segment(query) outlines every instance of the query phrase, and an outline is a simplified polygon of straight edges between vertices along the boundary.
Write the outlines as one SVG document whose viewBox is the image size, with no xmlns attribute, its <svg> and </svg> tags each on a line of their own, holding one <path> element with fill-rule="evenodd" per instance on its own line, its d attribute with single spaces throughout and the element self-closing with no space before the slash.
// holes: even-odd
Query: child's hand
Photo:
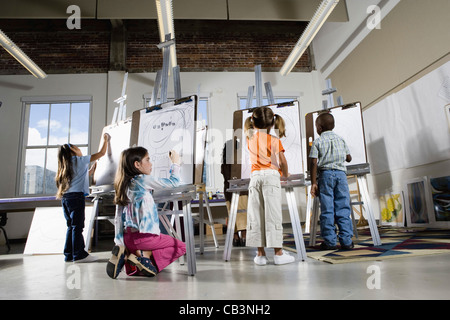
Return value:
<svg viewBox="0 0 450 320">
<path fill-rule="evenodd" d="M 181 163 L 179 154 L 176 151 L 172 150 L 169 153 L 169 158 L 171 159 L 172 163 L 180 165 L 180 163 Z"/>
<path fill-rule="evenodd" d="M 106 142 L 110 140 L 111 137 L 110 136 L 108 133 L 105 133 L 103 136 L 105 142 L 106 140 Z"/>
<path fill-rule="evenodd" d="M 319 194 L 319 189 L 317 184 L 312 184 L 311 189 L 311 191 L 310 192 L 313 197 L 317 197 Z"/>
</svg>

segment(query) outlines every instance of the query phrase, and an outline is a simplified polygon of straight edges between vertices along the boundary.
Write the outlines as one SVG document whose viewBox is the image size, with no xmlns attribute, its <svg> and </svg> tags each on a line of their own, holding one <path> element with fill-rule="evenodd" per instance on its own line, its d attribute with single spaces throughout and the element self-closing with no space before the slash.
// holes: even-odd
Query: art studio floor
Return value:
<svg viewBox="0 0 450 320">
<path fill-rule="evenodd" d="M 331 264 L 309 258 L 305 261 L 281 266 L 272 265 L 258 266 L 253 263 L 254 248 L 233 248 L 231 262 L 223 262 L 222 257 L 225 235 L 219 235 L 219 248 L 215 248 L 211 237 L 207 237 L 204 255 L 197 254 L 197 272 L 195 276 L 187 276 L 187 265 L 180 265 L 177 261 L 154 278 L 138 277 L 129 277 L 123 271 L 116 280 L 109 279 L 105 271 L 106 264 L 109 258 L 113 240 L 101 241 L 93 250 L 93 254 L 100 258 L 99 262 L 84 264 L 64 263 L 62 255 L 44 255 L 26 256 L 20 253 L 24 244 L 13 244 L 12 253 L 6 254 L 6 246 L 0 246 L 0 299 L 34 299 L 57 300 L 77 299 L 88 300 L 94 299 L 105 300 L 114 299 L 185 300 L 243 300 L 344 299 L 385 299 L 389 300 L 404 299 L 450 299 L 450 254 L 442 254 L 377 261 Z M 378 283 L 380 288 L 368 288 Z M 268 252 L 269 259 L 274 255 Z M 378 279 L 372 278 L 379 275 Z"/>
</svg>

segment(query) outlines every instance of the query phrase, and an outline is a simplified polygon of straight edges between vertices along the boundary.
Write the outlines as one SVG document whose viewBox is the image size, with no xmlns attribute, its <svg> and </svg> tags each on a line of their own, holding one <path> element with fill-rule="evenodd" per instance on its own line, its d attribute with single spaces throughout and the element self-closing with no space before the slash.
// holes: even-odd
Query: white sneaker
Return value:
<svg viewBox="0 0 450 320">
<path fill-rule="evenodd" d="M 98 261 L 98 257 L 90 255 L 88 255 L 88 256 L 84 258 L 79 260 L 75 260 L 74 263 L 87 263 L 94 262 Z"/>
<path fill-rule="evenodd" d="M 255 256 L 254 261 L 255 264 L 262 266 L 262 265 L 266 265 L 268 262 L 268 260 L 266 256 L 257 256 L 259 255 Z"/>
<path fill-rule="evenodd" d="M 274 255 L 274 264 L 279 265 L 281 265 L 291 263 L 295 261 L 295 257 L 291 256 L 290 254 L 283 250 L 282 253 L 282 255 Z"/>
</svg>

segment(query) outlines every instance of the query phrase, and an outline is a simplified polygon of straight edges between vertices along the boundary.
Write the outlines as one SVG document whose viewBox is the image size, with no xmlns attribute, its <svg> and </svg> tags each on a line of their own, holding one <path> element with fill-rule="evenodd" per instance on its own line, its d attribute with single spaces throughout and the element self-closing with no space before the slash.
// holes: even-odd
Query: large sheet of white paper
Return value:
<svg viewBox="0 0 450 320">
<path fill-rule="evenodd" d="M 303 166 L 302 147 L 301 132 L 299 110 L 299 106 L 297 101 L 295 101 L 291 104 L 280 107 L 276 105 L 269 106 L 273 111 L 276 114 L 280 115 L 285 121 L 286 127 L 286 137 L 281 138 L 281 141 L 285 150 L 285 157 L 287 161 L 289 174 L 304 174 Z M 251 166 L 245 133 L 243 131 L 242 140 L 242 155 L 241 178 L 242 179 L 250 178 L 251 170 Z M 252 113 L 245 110 L 243 112 L 243 119 L 242 128 L 244 128 L 244 124 L 246 119 L 251 116 Z M 277 136 L 273 129 L 270 133 L 275 136 Z"/>
<path fill-rule="evenodd" d="M 182 164 L 180 173 L 182 184 L 194 184 L 194 179 L 193 174 L 194 170 L 195 142 L 195 114 L 196 110 L 195 105 L 195 98 L 185 102 L 147 113 L 145 109 L 141 110 L 139 128 L 139 132 L 138 145 L 144 147 L 148 150 L 152 167 L 152 175 L 156 178 L 167 178 L 170 176 L 169 171 L 171 163 L 169 157 L 169 151 L 174 150 L 180 154 Z"/>
<path fill-rule="evenodd" d="M 335 122 L 335 127 L 333 130 L 336 134 L 342 137 L 346 142 L 352 157 L 352 162 L 345 162 L 345 166 L 362 164 L 367 163 L 365 139 L 364 138 L 364 131 L 361 113 L 361 106 L 358 102 L 355 107 L 348 108 L 344 109 L 339 107 L 330 109 L 330 113 L 333 115 Z M 315 127 L 315 123 L 319 113 L 313 113 L 314 133 L 314 139 L 317 139 L 319 136 L 316 131 Z"/>
<path fill-rule="evenodd" d="M 27 239 L 26 245 L 24 250 L 24 254 L 63 254 L 64 247 L 66 236 L 67 226 L 62 207 L 38 207 L 35 211 Z M 93 213 L 92 207 L 85 207 L 85 227 L 83 231 L 83 236 L 86 244 L 88 235 L 86 222 L 89 222 Z"/>
<path fill-rule="evenodd" d="M 112 185 L 114 184 L 114 180 L 120 159 L 121 152 L 130 147 L 130 138 L 132 121 L 129 119 L 112 125 L 106 126 L 103 130 L 99 149 L 103 144 L 103 134 L 107 133 L 111 136 L 106 155 L 102 157 L 98 160 L 96 169 L 94 175 L 94 181 L 97 186 Z"/>
</svg>

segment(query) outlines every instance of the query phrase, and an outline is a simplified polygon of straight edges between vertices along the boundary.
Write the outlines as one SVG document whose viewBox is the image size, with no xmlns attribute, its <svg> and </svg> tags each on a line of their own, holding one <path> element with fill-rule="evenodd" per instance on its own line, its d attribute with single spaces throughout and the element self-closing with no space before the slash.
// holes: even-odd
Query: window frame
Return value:
<svg viewBox="0 0 450 320">
<path fill-rule="evenodd" d="M 70 104 L 70 111 L 73 103 L 89 103 L 89 112 L 88 116 L 89 122 L 88 129 L 87 144 L 76 144 L 81 148 L 87 148 L 87 154 L 90 154 L 90 144 L 92 124 L 93 100 L 92 96 L 41 96 L 37 97 L 21 97 L 22 109 L 20 135 L 20 145 L 18 157 L 18 164 L 16 174 L 18 183 L 16 183 L 15 194 L 18 197 L 28 197 L 51 196 L 55 194 L 46 192 L 45 191 L 45 181 L 42 193 L 24 193 L 25 160 L 27 150 L 36 149 L 45 149 L 44 166 L 44 179 L 47 166 L 47 151 L 50 149 L 56 149 L 60 146 L 58 145 L 49 144 L 51 107 L 52 104 L 61 104 L 66 103 Z M 28 146 L 28 135 L 31 105 L 34 104 L 49 104 L 49 109 L 47 135 L 47 141 L 45 145 L 36 145 Z M 69 135 L 70 137 L 71 116 L 69 114 Z"/>
</svg>

